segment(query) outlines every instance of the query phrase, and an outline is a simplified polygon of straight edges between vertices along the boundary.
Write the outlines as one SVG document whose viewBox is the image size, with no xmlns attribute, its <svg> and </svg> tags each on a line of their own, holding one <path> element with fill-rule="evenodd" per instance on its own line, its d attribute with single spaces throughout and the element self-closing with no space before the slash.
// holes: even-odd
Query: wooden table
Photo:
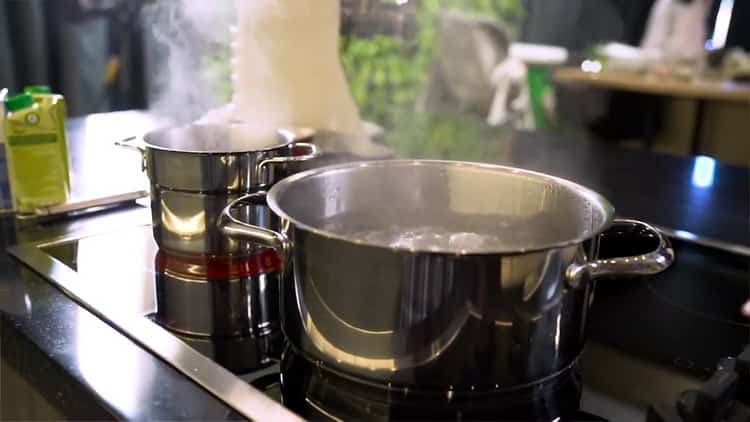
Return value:
<svg viewBox="0 0 750 422">
<path fill-rule="evenodd" d="M 728 81 L 704 79 L 690 80 L 664 77 L 645 73 L 607 70 L 597 73 L 584 72 L 579 67 L 565 67 L 556 70 L 553 74 L 553 80 L 562 83 L 586 84 L 611 89 L 646 94 L 694 99 L 697 103 L 694 126 L 691 139 L 691 154 L 696 155 L 700 148 L 700 136 L 703 124 L 705 105 L 707 101 L 741 102 L 750 106 L 750 84 Z"/>
</svg>

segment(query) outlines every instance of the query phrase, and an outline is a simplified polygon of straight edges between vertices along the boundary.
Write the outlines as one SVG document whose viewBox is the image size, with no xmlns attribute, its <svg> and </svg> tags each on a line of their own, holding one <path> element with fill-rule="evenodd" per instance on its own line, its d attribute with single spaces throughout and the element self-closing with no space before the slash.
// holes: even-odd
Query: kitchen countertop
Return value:
<svg viewBox="0 0 750 422">
<path fill-rule="evenodd" d="M 599 73 L 585 72 L 578 67 L 564 67 L 555 71 L 553 77 L 557 82 L 576 83 L 584 83 L 603 87 L 623 90 L 640 93 L 720 101 L 735 101 L 743 103 L 750 103 L 750 84 L 724 80 L 699 79 L 695 80 L 690 80 L 666 77 L 641 72 L 627 71 L 605 70 Z"/>
<path fill-rule="evenodd" d="M 693 235 L 744 246 L 750 246 L 750 168 L 726 165 L 707 157 L 688 158 L 621 148 L 594 142 L 576 142 L 570 139 L 557 139 L 553 136 L 542 134 L 517 134 L 511 157 L 497 160 L 505 163 L 538 170 L 574 180 L 599 192 L 612 202 L 619 216 L 636 218 L 677 231 L 689 237 Z"/>
<path fill-rule="evenodd" d="M 48 418 L 207 419 L 225 419 L 232 416 L 230 409 L 159 360 L 79 306 L 40 277 L 16 262 L 6 253 L 0 253 L 0 324 L 2 363 L 0 391 L 7 404 L 14 395 L 26 399 L 8 407 L 3 403 L 1 417 L 8 419 Z M 485 140 L 488 146 L 484 161 L 525 167 L 572 179 L 601 192 L 615 204 L 619 215 L 636 218 L 684 232 L 746 247 L 750 244 L 750 170 L 701 159 L 690 159 L 629 150 L 543 133 L 523 133 L 496 131 Z M 152 117 L 142 112 L 117 112 L 71 120 L 68 126 L 75 183 L 97 190 L 110 183 L 127 186 L 144 182 L 135 152 L 108 148 L 113 140 L 147 130 L 157 123 Z M 143 210 L 130 206 L 70 221 L 52 222 L 21 228 L 10 216 L 0 219 L 0 246 L 60 237 L 68 233 L 88 232 L 126 226 L 144 215 Z M 118 387 L 118 383 L 140 383 L 143 392 L 134 397 Z M 429 153 L 423 158 L 445 158 L 439 154 Z M 46 408 L 33 403 L 43 396 Z M 126 162 L 135 162 L 133 168 L 122 166 Z"/>
</svg>

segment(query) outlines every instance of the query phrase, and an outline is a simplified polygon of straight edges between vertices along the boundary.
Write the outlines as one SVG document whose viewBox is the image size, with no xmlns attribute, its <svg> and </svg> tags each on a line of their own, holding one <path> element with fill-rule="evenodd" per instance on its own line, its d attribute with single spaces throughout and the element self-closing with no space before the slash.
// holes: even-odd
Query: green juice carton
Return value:
<svg viewBox="0 0 750 422">
<path fill-rule="evenodd" d="M 13 208 L 7 169 L 7 158 L 4 154 L 0 154 L 0 212 L 11 211 Z M 0 148 L 3 148 L 5 141 L 5 101 L 7 97 L 8 91 L 5 87 L 0 90 Z"/>
<path fill-rule="evenodd" d="M 62 147 L 62 152 L 65 158 L 66 172 L 65 183 L 66 181 L 68 191 L 70 191 L 70 169 L 69 154 L 65 128 L 65 124 L 67 117 L 66 105 L 64 95 L 52 93 L 50 88 L 45 85 L 31 85 L 24 87 L 24 92 L 30 94 L 35 103 L 40 104 L 40 107 L 52 110 L 53 114 L 52 116 L 59 127 L 59 132 L 61 135 L 61 142 L 58 144 Z"/>
<path fill-rule="evenodd" d="M 16 211 L 20 213 L 29 213 L 40 207 L 64 203 L 68 197 L 69 191 L 67 153 L 64 148 L 64 128 L 59 123 L 59 118 L 53 108 L 49 107 L 43 102 L 35 102 L 30 94 L 24 93 L 9 98 L 6 102 L 5 134 L 6 140 L 5 146 L 10 184 Z"/>
</svg>

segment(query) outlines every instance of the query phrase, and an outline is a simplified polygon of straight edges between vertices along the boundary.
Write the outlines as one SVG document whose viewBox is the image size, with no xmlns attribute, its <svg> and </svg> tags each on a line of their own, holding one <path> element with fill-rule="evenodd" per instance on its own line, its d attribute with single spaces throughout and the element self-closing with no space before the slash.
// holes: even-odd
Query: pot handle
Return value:
<svg viewBox="0 0 750 422">
<path fill-rule="evenodd" d="M 232 239 L 247 241 L 271 248 L 277 251 L 281 260 L 282 274 L 288 264 L 291 251 L 291 243 L 287 237 L 282 233 L 262 227 L 254 226 L 240 220 L 233 216 L 232 211 L 240 206 L 253 205 L 266 205 L 266 200 L 267 192 L 263 191 L 259 191 L 254 193 L 245 195 L 233 201 L 226 206 L 219 217 L 217 224 L 221 232 Z"/>
<path fill-rule="evenodd" d="M 652 251 L 641 255 L 601 259 L 583 264 L 574 263 L 566 270 L 566 279 L 569 285 L 578 287 L 584 275 L 594 278 L 609 276 L 626 276 L 651 275 L 659 273 L 670 267 L 674 260 L 674 251 L 668 238 L 658 230 L 650 225 L 640 221 L 625 219 L 617 219 L 605 234 L 617 237 L 655 238 L 658 242 L 658 246 Z"/>
<path fill-rule="evenodd" d="M 141 137 L 136 136 L 133 136 L 114 142 L 115 145 L 121 147 L 129 149 L 135 150 L 141 153 L 142 157 L 142 171 L 146 171 L 146 151 L 144 143 Z"/>
<path fill-rule="evenodd" d="M 256 167 L 256 180 L 260 180 L 265 168 L 273 165 L 286 164 L 294 162 L 301 162 L 313 159 L 319 156 L 320 152 L 315 144 L 307 142 L 293 142 L 288 145 L 290 152 L 294 149 L 299 148 L 307 150 L 304 154 L 298 155 L 286 155 L 273 157 L 262 160 Z"/>
<path fill-rule="evenodd" d="M 144 146 L 141 138 L 137 136 L 132 136 L 127 138 L 114 142 L 116 146 L 132 149 L 136 150 L 142 153 L 145 152 L 145 146 Z"/>
</svg>

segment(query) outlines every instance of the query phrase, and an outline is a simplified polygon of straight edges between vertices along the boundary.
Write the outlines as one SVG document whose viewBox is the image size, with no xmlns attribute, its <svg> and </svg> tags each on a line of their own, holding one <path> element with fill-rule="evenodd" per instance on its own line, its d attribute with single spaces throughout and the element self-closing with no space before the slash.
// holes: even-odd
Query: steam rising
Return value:
<svg viewBox="0 0 750 422">
<path fill-rule="evenodd" d="M 160 0 L 145 7 L 142 16 L 149 48 L 147 60 L 149 78 L 149 99 L 151 110 L 179 124 L 192 122 L 213 108 L 223 105 L 224 101 L 217 93 L 220 83 L 229 86 L 229 70 L 223 75 L 211 75 L 206 72 L 206 60 L 222 51 L 228 51 L 231 35 L 230 27 L 235 22 L 233 1 L 181 0 Z"/>
<path fill-rule="evenodd" d="M 340 11 L 339 0 L 227 0 L 219 1 L 197 0 L 161 0 L 144 8 L 143 19 L 152 48 L 148 57 L 151 111 L 169 119 L 173 124 L 242 122 L 250 125 L 257 134 L 258 142 L 267 142 L 267 133 L 282 128 L 311 128 L 330 135 L 336 146 L 326 152 L 348 152 L 363 157 L 382 157 L 391 154 L 388 149 L 369 141 L 350 91 L 338 55 L 338 46 Z M 253 145 L 248 138 L 242 145 Z"/>
<path fill-rule="evenodd" d="M 236 2 L 238 20 L 237 31 L 233 46 L 234 94 L 235 115 L 239 120 L 264 122 L 278 127 L 293 125 L 332 130 L 355 136 L 361 135 L 363 131 L 361 122 L 338 57 L 339 22 L 340 18 L 339 0 L 253 0 Z"/>
<path fill-rule="evenodd" d="M 225 123 L 239 121 L 261 128 L 306 127 L 331 130 L 357 139 L 363 137 L 364 132 L 357 108 L 351 96 L 338 56 L 339 0 L 240 0 L 234 1 L 170 0 L 157 2 L 144 10 L 144 20 L 157 51 L 152 51 L 152 109 L 179 124 L 195 122 Z M 216 93 L 218 84 L 228 88 L 231 79 L 231 103 Z M 213 67 L 224 66 L 225 74 L 211 77 L 204 70 Z"/>
</svg>

